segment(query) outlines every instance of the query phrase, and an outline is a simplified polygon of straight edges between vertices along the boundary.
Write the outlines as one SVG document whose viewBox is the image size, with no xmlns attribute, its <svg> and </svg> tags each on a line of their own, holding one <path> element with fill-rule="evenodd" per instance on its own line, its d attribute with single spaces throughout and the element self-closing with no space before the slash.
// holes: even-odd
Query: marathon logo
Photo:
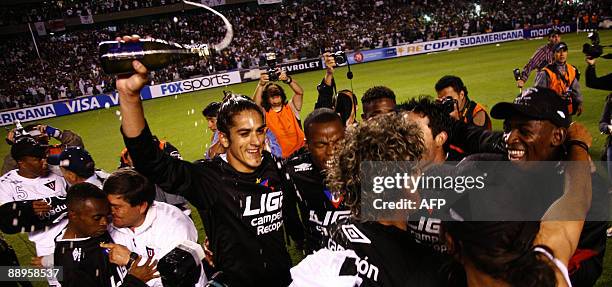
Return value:
<svg viewBox="0 0 612 287">
<path fill-rule="evenodd" d="M 219 87 L 241 82 L 239 72 L 231 72 L 229 73 L 219 74 L 185 80 L 181 81 L 158 85 L 151 87 L 152 98 L 154 98 L 183 93 Z"/>
<path fill-rule="evenodd" d="M 544 28 L 536 29 L 525 29 L 525 30 L 524 34 L 529 36 L 529 38 L 546 37 L 547 37 L 551 30 L 555 28 L 559 29 L 562 33 L 569 33 L 574 31 L 576 30 L 572 27 L 576 25 L 565 24 L 563 25 L 553 26 Z"/>
</svg>

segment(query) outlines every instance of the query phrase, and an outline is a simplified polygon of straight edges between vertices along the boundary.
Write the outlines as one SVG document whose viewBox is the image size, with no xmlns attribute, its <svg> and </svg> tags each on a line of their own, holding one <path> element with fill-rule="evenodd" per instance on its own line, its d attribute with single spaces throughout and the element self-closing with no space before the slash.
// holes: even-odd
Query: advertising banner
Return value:
<svg viewBox="0 0 612 287">
<path fill-rule="evenodd" d="M 183 80 L 174 82 L 151 86 L 150 91 L 151 97 L 154 98 L 163 97 L 178 94 L 207 89 L 235 84 L 241 82 L 240 73 L 241 72 L 235 71 L 226 73 L 213 75 L 190 79 Z"/>
<path fill-rule="evenodd" d="M 26 122 L 55 117 L 57 114 L 52 104 L 47 104 L 45 105 L 38 106 L 15 110 L 0 112 L 0 126 L 4 126 L 8 125 L 13 124 L 16 119 L 22 122 Z"/>
<path fill-rule="evenodd" d="M 547 37 L 550 32 L 553 28 L 555 28 L 559 29 L 562 33 L 566 33 L 575 32 L 577 27 L 575 23 L 571 24 L 565 24 L 546 26 L 537 28 L 533 28 L 523 29 L 524 36 L 526 39 L 529 38 Z"/>
</svg>

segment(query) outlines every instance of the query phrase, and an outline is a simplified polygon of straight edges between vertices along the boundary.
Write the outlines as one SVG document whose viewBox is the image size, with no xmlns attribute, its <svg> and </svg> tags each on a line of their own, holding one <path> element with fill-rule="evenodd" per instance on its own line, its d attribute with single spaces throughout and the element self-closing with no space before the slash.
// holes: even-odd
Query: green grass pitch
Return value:
<svg viewBox="0 0 612 287">
<path fill-rule="evenodd" d="M 468 89 L 470 98 L 485 105 L 488 111 L 495 103 L 502 101 L 512 101 L 518 92 L 512 74 L 514 68 L 522 68 L 533 52 L 546 41 L 542 39 L 510 42 L 437 53 L 398 58 L 352 66 L 354 77 L 352 85 L 359 98 L 366 89 L 375 85 L 385 85 L 394 90 L 400 102 L 419 95 L 435 95 L 434 84 L 442 75 L 453 74 L 462 78 Z M 147 101 L 143 104 L 148 122 L 152 130 L 159 138 L 167 140 L 177 146 L 185 159 L 191 161 L 201 158 L 211 138 L 201 111 L 209 102 L 221 100 L 223 89 L 251 96 L 257 83 L 252 82 Z M 112 171 L 118 166 L 119 154 L 123 146 L 119 125 L 118 108 L 114 107 L 57 118 L 39 121 L 61 129 L 71 129 L 80 134 L 99 167 L 107 171 Z M 592 153 L 593 159 L 598 159 L 606 138 L 597 129 L 607 92 L 586 88 L 582 77 L 581 81 L 584 97 L 584 114 L 575 119 L 587 126 L 594 138 Z M 294 75 L 293 77 L 305 90 L 302 118 L 312 111 L 317 95 L 316 88 L 324 74 L 324 70 Z M 570 46 L 568 62 L 576 66 L 583 74 L 586 66 L 581 49 L 582 43 L 587 42 L 586 33 L 572 33 L 561 37 Z M 16 250 L 23 265 L 27 265 L 34 253 L 34 248 L 25 235 L 7 235 L 8 241 Z M 608 240 L 608 251 L 604 268 L 604 273 L 596 286 L 612 286 L 612 240 Z M 337 69 L 335 73 L 338 89 L 350 88 L 351 84 L 346 78 L 346 67 Z M 597 59 L 597 70 L 601 76 L 612 71 L 612 60 Z M 603 31 L 601 35 L 602 44 L 612 44 L 612 31 Z M 194 216 L 200 232 L 200 240 L 204 238 L 202 226 L 198 216 Z M 1 155 L 9 153 L 9 145 L 3 144 L 0 148 Z M 501 130 L 501 122 L 494 120 L 494 129 Z M 299 255 L 290 247 L 295 261 L 299 260 Z M 527 85 L 532 85 L 535 76 L 533 72 Z M 3 130 L 0 137 L 4 138 L 7 132 Z M 45 286 L 38 282 L 36 286 Z"/>
</svg>

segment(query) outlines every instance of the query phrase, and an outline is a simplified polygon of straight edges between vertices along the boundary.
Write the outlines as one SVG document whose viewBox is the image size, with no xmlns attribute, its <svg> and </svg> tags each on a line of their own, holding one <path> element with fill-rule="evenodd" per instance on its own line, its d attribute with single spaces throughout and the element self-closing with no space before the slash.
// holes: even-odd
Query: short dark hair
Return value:
<svg viewBox="0 0 612 287">
<path fill-rule="evenodd" d="M 112 173 L 104 182 L 103 189 L 106 194 L 120 196 L 133 207 L 147 201 L 149 207 L 151 206 L 155 198 L 156 192 L 155 186 L 145 177 L 136 171 L 130 168 L 123 168 Z"/>
<path fill-rule="evenodd" d="M 107 201 L 107 196 L 100 188 L 93 184 L 85 182 L 82 182 L 71 186 L 67 191 L 66 202 L 68 210 L 75 211 L 79 209 L 86 200 L 94 199 Z"/>
<path fill-rule="evenodd" d="M 394 93 L 390 88 L 383 86 L 376 86 L 369 88 L 364 94 L 361 99 L 362 104 L 364 105 L 372 102 L 376 100 L 386 98 L 391 99 L 395 104 L 396 98 L 396 97 Z"/>
<path fill-rule="evenodd" d="M 264 111 L 268 111 L 272 108 L 269 102 L 270 95 L 271 96 L 268 92 L 269 87 L 273 86 L 273 85 L 277 87 L 279 90 L 283 105 L 285 105 L 288 103 L 286 94 L 283 88 L 279 85 L 275 83 L 271 82 L 267 84 L 264 87 L 262 95 L 262 107 L 266 110 Z"/>
<path fill-rule="evenodd" d="M 243 96 L 239 96 L 235 95 L 225 100 L 220 107 L 219 112 L 217 119 L 217 127 L 219 131 L 229 136 L 229 130 L 233 124 L 232 120 L 235 115 L 244 111 L 248 110 L 252 110 L 257 112 L 265 123 L 265 118 L 263 112 L 259 106 L 254 102 L 247 97 Z"/>
<path fill-rule="evenodd" d="M 218 115 L 219 110 L 221 106 L 221 103 L 219 102 L 211 102 L 203 109 L 202 113 L 204 117 L 217 117 Z"/>
<path fill-rule="evenodd" d="M 435 90 L 438 92 L 448 87 L 452 87 L 455 92 L 460 93 L 460 91 L 464 91 L 464 96 L 468 97 L 468 92 L 467 88 L 459 77 L 452 75 L 446 75 L 439 79 L 437 83 L 435 85 Z"/>
<path fill-rule="evenodd" d="M 434 137 L 444 130 L 450 137 L 451 128 L 453 121 L 449 114 L 445 110 L 443 106 L 436 103 L 431 97 L 422 96 L 418 98 L 413 98 L 408 101 L 401 104 L 396 107 L 399 111 L 409 111 L 424 115 L 430 120 L 428 125 L 432 131 Z"/>
<path fill-rule="evenodd" d="M 307 116 L 304 122 L 304 130 L 307 140 L 309 137 L 309 131 L 312 124 L 327 123 L 337 121 L 343 126 L 342 120 L 338 114 L 331 109 L 327 108 L 317 108 Z"/>
</svg>

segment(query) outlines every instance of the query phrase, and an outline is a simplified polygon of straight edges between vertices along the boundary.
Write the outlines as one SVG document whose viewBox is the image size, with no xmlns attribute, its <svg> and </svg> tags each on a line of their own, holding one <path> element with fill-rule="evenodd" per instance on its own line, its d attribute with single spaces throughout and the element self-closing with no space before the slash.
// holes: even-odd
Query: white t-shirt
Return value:
<svg viewBox="0 0 612 287">
<path fill-rule="evenodd" d="M 148 257 L 152 257 L 157 260 L 161 259 L 165 255 L 186 239 L 197 243 L 198 235 L 197 230 L 192 220 L 176 207 L 166 203 L 155 201 L 148 210 L 143 224 L 137 227 L 133 231 L 129 228 L 118 228 L 111 224 L 110 233 L 114 242 L 125 246 L 130 250 L 137 253 L 142 256 L 144 261 Z M 163 286 L 161 280 L 158 278 L 146 282 L 150 286 Z M 201 270 L 200 282 L 195 286 L 203 286 L 207 281 L 203 270 Z"/>
<path fill-rule="evenodd" d="M 11 202 L 26 200 L 34 200 L 52 197 L 64 197 L 66 194 L 66 183 L 63 177 L 50 172 L 47 176 L 32 179 L 23 177 L 18 174 L 16 170 L 12 170 L 0 177 L 0 205 Z M 55 245 L 54 239 L 68 222 L 65 218 L 45 230 L 34 231 L 29 233 L 29 240 L 35 243 L 36 247 L 37 256 L 44 256 L 53 254 Z"/>
</svg>

